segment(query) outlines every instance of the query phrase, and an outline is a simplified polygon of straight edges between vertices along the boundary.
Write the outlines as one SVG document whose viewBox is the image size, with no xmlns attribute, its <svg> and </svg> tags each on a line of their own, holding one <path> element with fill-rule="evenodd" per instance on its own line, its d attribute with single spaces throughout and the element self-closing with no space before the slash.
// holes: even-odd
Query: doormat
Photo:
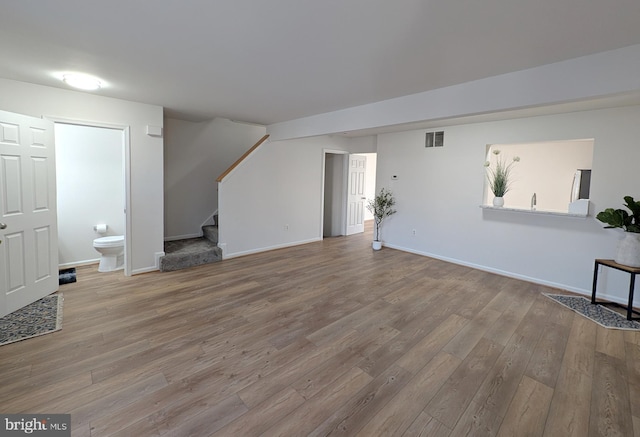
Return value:
<svg viewBox="0 0 640 437">
<path fill-rule="evenodd" d="M 54 332 L 62 329 L 63 297 L 61 293 L 47 296 L 12 313 L 0 318 L 0 346 L 38 336 Z"/>
<path fill-rule="evenodd" d="M 67 284 L 76 282 L 76 269 L 74 268 L 70 268 L 66 269 L 63 269 L 59 271 L 59 285 Z"/>
<path fill-rule="evenodd" d="M 590 299 L 578 296 L 560 295 L 542 293 L 546 296 L 566 307 L 591 320 L 601 326 L 612 329 L 631 330 L 640 330 L 640 323 L 633 320 L 627 320 L 625 316 L 606 307 L 600 304 L 591 304 Z"/>
</svg>

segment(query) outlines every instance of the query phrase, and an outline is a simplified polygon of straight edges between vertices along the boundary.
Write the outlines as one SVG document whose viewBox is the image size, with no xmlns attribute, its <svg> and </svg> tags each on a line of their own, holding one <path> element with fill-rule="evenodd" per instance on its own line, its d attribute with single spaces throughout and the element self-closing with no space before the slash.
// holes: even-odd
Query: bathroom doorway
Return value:
<svg viewBox="0 0 640 437">
<path fill-rule="evenodd" d="M 329 150 L 324 150 L 322 193 L 322 230 L 320 235 L 324 238 L 348 235 L 348 205 L 349 197 L 348 193 L 349 183 L 349 153 L 345 151 Z M 377 154 L 369 152 L 355 154 L 366 157 L 366 169 L 364 183 L 364 222 L 373 220 L 373 216 L 366 207 L 368 201 L 375 197 L 376 179 Z"/>
<path fill-rule="evenodd" d="M 323 208 L 323 221 L 322 234 L 323 238 L 345 235 L 345 223 L 346 217 L 345 213 L 346 201 L 346 173 L 348 154 L 345 152 L 333 152 L 325 151 L 324 156 Z"/>
<path fill-rule="evenodd" d="M 125 275 L 130 276 L 130 225 L 127 213 L 130 204 L 129 193 L 129 127 L 108 125 L 92 122 L 84 122 L 55 119 L 55 126 L 57 197 L 58 210 L 59 263 L 61 268 L 98 263 L 101 255 L 93 248 L 93 239 L 105 236 L 124 235 L 124 252 L 123 269 Z M 93 228 L 101 224 L 107 224 L 106 232 L 100 234 Z"/>
</svg>

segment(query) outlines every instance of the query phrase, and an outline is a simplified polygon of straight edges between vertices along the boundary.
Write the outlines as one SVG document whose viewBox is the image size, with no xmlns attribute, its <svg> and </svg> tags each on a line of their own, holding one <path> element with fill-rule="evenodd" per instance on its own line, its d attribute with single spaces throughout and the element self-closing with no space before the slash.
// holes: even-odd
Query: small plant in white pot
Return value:
<svg viewBox="0 0 640 437">
<path fill-rule="evenodd" d="M 520 161 L 520 157 L 517 156 L 513 157 L 511 162 L 507 164 L 506 159 L 499 157 L 501 151 L 495 148 L 492 152 L 496 159 L 496 165 L 495 169 L 491 167 L 491 161 L 486 161 L 484 165 L 487 169 L 487 175 L 489 183 L 489 188 L 494 195 L 493 204 L 496 207 L 502 207 L 504 204 L 504 196 L 511 188 L 511 172 L 514 164 Z"/>
<path fill-rule="evenodd" d="M 625 195 L 624 199 L 626 203 L 624 206 L 630 210 L 630 215 L 626 210 L 609 208 L 597 214 L 596 218 L 600 221 L 607 224 L 606 228 L 622 228 L 625 232 L 625 236 L 619 243 L 616 256 L 614 262 L 631 267 L 640 268 L 640 201 L 635 201 L 633 197 Z"/>
<path fill-rule="evenodd" d="M 379 194 L 369 201 L 366 208 L 374 215 L 375 229 L 374 239 L 372 246 L 374 250 L 380 250 L 382 246 L 382 243 L 380 238 L 381 226 L 384 220 L 397 212 L 394 208 L 395 202 L 392 193 L 384 188 L 382 188 Z"/>
</svg>

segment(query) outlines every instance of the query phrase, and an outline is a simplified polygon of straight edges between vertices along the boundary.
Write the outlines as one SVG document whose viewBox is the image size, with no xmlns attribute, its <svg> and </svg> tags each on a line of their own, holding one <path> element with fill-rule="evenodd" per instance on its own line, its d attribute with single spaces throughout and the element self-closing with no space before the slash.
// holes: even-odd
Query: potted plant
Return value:
<svg viewBox="0 0 640 437">
<path fill-rule="evenodd" d="M 487 176 L 489 181 L 489 185 L 490 189 L 494 195 L 493 205 L 497 207 L 502 207 L 504 204 L 504 195 L 510 190 L 511 186 L 510 175 L 512 167 L 515 163 L 520 161 L 519 157 L 516 155 L 508 165 L 504 159 L 499 158 L 501 151 L 495 148 L 492 152 L 496 157 L 496 167 L 493 169 L 490 161 L 486 161 L 484 165 L 488 170 Z"/>
<path fill-rule="evenodd" d="M 375 196 L 375 198 L 368 201 L 367 209 L 374 215 L 375 231 L 374 240 L 372 246 L 374 250 L 380 250 L 382 246 L 380 238 L 380 228 L 383 221 L 388 217 L 397 212 L 393 208 L 395 204 L 395 199 L 390 191 L 382 188 L 379 194 Z"/>
<path fill-rule="evenodd" d="M 616 256 L 614 260 L 616 263 L 633 267 L 640 267 L 640 201 L 635 201 L 633 197 L 625 195 L 624 199 L 626 203 L 624 206 L 631 211 L 631 215 L 624 209 L 618 209 L 608 208 L 598 213 L 596 217 L 599 221 L 607 224 L 606 228 L 622 228 L 625 232 L 625 236 L 619 243 Z"/>
</svg>

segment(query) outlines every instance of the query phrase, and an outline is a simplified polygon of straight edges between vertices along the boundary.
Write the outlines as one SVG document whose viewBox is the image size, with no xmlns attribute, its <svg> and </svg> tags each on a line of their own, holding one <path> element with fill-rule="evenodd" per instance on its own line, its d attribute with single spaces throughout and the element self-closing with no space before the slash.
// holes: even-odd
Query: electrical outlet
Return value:
<svg viewBox="0 0 640 437">
<path fill-rule="evenodd" d="M 416 229 L 413 229 L 412 231 L 412 235 L 414 235 L 415 237 L 416 233 Z"/>
<path fill-rule="evenodd" d="M 284 227 L 284 231 L 288 231 L 289 229 L 289 224 L 285 224 Z"/>
</svg>

